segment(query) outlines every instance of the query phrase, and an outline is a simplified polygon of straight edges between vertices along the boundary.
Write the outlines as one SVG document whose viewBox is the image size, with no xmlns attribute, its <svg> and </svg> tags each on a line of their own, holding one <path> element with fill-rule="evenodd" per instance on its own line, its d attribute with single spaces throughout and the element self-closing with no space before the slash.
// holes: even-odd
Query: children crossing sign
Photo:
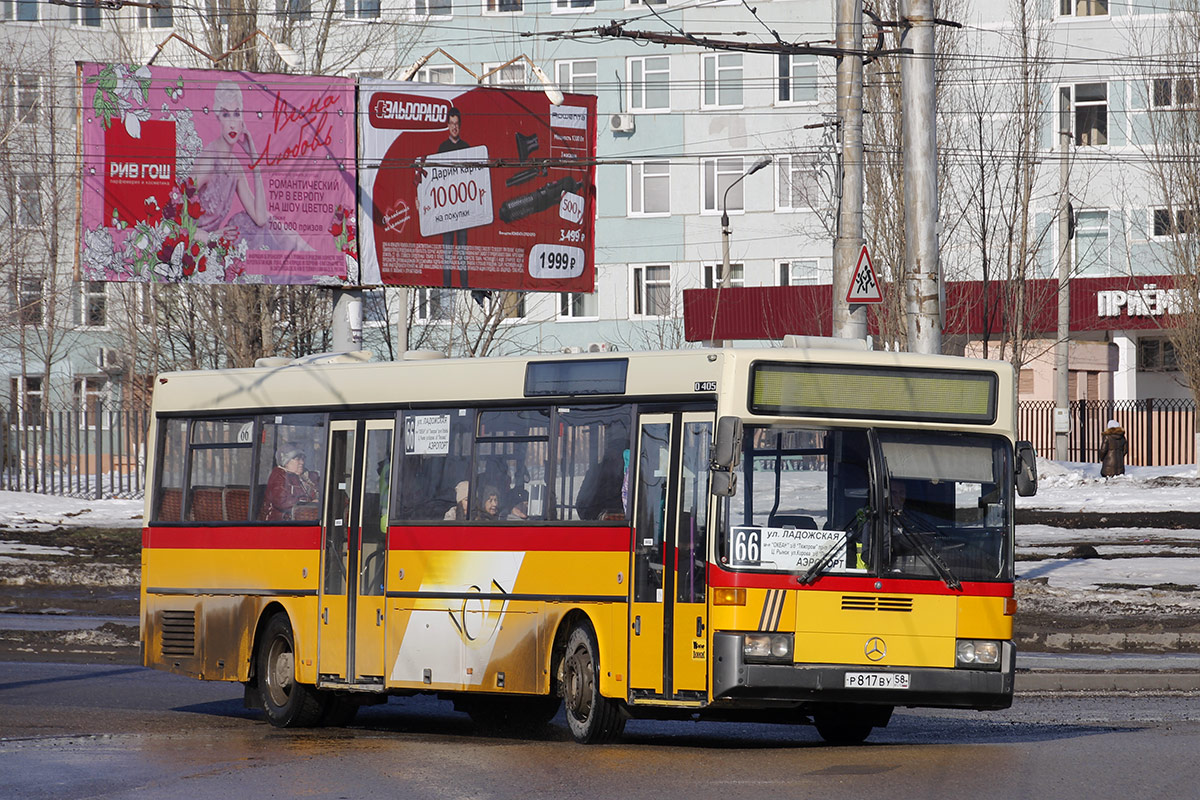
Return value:
<svg viewBox="0 0 1200 800">
<path fill-rule="evenodd" d="M 846 301 L 852 304 L 881 303 L 883 299 L 878 279 L 873 267 L 866 244 L 861 249 L 857 264 L 846 297 Z"/>
</svg>

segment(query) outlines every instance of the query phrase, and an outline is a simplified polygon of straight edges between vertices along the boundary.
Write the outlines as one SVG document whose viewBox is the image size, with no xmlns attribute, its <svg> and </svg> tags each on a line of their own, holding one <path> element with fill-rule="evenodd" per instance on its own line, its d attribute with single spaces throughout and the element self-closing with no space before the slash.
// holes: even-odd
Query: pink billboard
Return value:
<svg viewBox="0 0 1200 800">
<path fill-rule="evenodd" d="M 596 97 L 568 94 L 560 105 L 552 105 L 543 92 L 507 90 L 488 87 L 363 80 L 359 84 L 361 257 L 364 279 L 394 285 L 560 292 L 592 292 L 594 287 L 595 153 Z"/>
<path fill-rule="evenodd" d="M 83 280 L 348 285 L 360 284 L 356 242 L 354 83 L 349 79 L 106 64 L 80 63 L 79 74 L 82 99 L 80 142 L 82 159 L 80 273 Z"/>
</svg>

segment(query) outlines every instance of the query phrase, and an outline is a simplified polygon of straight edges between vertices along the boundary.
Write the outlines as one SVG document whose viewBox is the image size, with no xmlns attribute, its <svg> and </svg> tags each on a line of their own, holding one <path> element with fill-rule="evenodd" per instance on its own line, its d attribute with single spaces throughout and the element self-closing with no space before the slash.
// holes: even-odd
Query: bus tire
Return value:
<svg viewBox="0 0 1200 800">
<path fill-rule="evenodd" d="M 277 613 L 270 618 L 264 628 L 257 654 L 256 670 L 263 710 L 269 722 L 277 728 L 311 727 L 320 723 L 326 711 L 326 698 L 314 687 L 295 681 L 294 635 L 286 613 Z"/>
<path fill-rule="evenodd" d="M 826 743 L 835 746 L 850 746 L 859 745 L 866 741 L 874 726 L 872 716 L 858 710 L 844 706 L 833 706 L 833 707 L 813 713 L 813 722 L 819 734 Z"/>
<path fill-rule="evenodd" d="M 600 673 L 597 642 L 590 624 L 584 623 L 575 627 L 569 634 L 560 669 L 560 684 L 569 730 L 577 742 L 586 744 L 611 742 L 622 733 L 626 719 L 616 702 L 600 694 L 598 677 Z"/>
</svg>

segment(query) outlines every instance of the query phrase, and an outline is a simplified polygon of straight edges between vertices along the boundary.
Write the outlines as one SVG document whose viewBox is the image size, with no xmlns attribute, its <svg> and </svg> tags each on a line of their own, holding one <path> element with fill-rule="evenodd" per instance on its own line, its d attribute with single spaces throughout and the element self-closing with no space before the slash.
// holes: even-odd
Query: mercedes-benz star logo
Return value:
<svg viewBox="0 0 1200 800">
<path fill-rule="evenodd" d="M 867 640 L 864 649 L 866 657 L 870 660 L 876 662 L 880 660 L 886 656 L 887 650 L 886 644 L 882 638 L 878 637 L 873 637 Z"/>
</svg>

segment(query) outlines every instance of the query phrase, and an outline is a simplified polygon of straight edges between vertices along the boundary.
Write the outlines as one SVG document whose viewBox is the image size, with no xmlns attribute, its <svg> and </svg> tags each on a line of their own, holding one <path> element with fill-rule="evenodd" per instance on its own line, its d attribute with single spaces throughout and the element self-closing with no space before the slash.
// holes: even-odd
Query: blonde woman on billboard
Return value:
<svg viewBox="0 0 1200 800">
<path fill-rule="evenodd" d="M 252 136 L 245 123 L 242 88 L 234 81 L 221 81 L 215 87 L 212 107 L 219 126 L 219 135 L 205 147 L 197 161 L 193 175 L 203 213 L 197 222 L 200 233 L 207 239 L 222 236 L 232 243 L 244 238 L 249 248 L 282 251 L 313 250 L 297 232 L 269 215 L 261 172 L 257 165 L 259 154 Z M 242 212 L 232 213 L 235 192 L 243 208 Z"/>
</svg>

